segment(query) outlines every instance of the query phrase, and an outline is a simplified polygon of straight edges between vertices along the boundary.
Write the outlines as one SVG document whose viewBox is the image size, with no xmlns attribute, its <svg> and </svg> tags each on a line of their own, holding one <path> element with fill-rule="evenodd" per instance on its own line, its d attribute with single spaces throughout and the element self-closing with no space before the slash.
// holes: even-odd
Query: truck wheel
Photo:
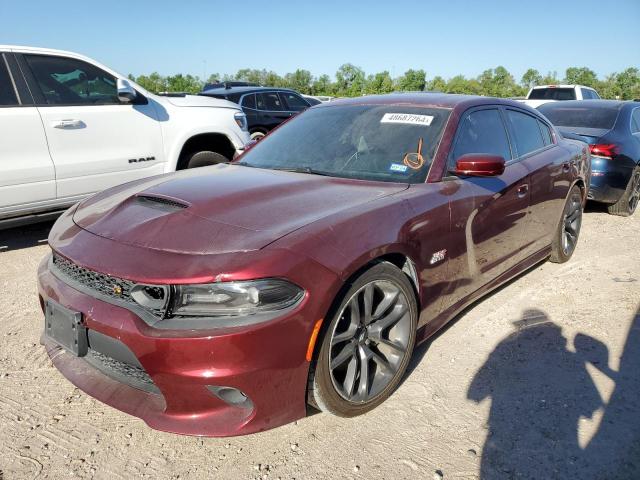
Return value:
<svg viewBox="0 0 640 480">
<path fill-rule="evenodd" d="M 185 161 L 187 170 L 188 169 L 206 166 L 209 166 L 221 163 L 229 162 L 229 159 L 222 155 L 218 153 L 210 151 L 200 151 L 191 153 L 189 158 Z"/>
<path fill-rule="evenodd" d="M 260 131 L 256 131 L 252 133 L 251 134 L 250 136 L 252 140 L 260 141 L 258 140 L 262 139 L 265 135 L 266 134 Z"/>
<path fill-rule="evenodd" d="M 631 216 L 635 211 L 640 200 L 640 166 L 637 166 L 633 171 L 624 193 L 616 203 L 608 206 L 608 211 L 610 214 L 622 216 Z"/>
</svg>

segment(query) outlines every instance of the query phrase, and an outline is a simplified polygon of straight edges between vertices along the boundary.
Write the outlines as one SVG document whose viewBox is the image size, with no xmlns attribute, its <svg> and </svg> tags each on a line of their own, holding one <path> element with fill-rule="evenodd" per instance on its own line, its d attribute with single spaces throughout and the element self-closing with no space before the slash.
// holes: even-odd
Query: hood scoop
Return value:
<svg viewBox="0 0 640 480">
<path fill-rule="evenodd" d="M 190 205 L 172 198 L 154 195 L 135 195 L 135 201 L 141 205 L 167 212 L 175 212 L 189 207 Z"/>
</svg>

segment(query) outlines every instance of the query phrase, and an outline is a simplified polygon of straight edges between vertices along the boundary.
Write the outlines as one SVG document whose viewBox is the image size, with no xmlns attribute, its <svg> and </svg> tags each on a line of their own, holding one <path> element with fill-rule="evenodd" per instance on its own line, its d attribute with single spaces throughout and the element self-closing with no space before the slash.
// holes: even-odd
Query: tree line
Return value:
<svg viewBox="0 0 640 480">
<path fill-rule="evenodd" d="M 282 76 L 275 72 L 264 69 L 242 69 L 234 74 L 217 75 L 212 73 L 206 81 L 197 76 L 180 74 L 168 76 L 163 76 L 155 72 L 148 75 L 128 76 L 133 80 L 151 92 L 175 92 L 198 93 L 206 83 L 238 80 L 251 82 L 266 86 L 290 88 L 307 95 L 326 95 L 336 97 L 352 97 L 367 94 L 382 94 L 397 91 L 435 91 L 449 93 L 470 94 L 501 97 L 521 97 L 526 95 L 531 86 L 543 84 L 579 84 L 595 88 L 603 98 L 626 100 L 640 98 L 640 70 L 634 67 L 630 67 L 621 72 L 610 74 L 601 80 L 593 70 L 586 67 L 568 67 L 562 79 L 556 72 L 549 72 L 544 75 L 534 68 L 529 68 L 517 82 L 514 77 L 504 66 L 486 70 L 473 79 L 458 75 L 448 79 L 438 76 L 429 79 L 425 71 L 410 69 L 400 76 L 394 79 L 387 70 L 367 75 L 364 70 L 352 64 L 348 63 L 341 66 L 332 78 L 328 75 L 313 76 L 308 70 L 300 69 Z"/>
</svg>

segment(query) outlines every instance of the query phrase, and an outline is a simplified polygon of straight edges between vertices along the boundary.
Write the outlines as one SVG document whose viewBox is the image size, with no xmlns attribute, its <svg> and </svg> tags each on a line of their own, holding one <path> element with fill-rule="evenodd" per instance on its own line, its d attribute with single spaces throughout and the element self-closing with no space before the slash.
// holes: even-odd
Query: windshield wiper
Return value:
<svg viewBox="0 0 640 480">
<path fill-rule="evenodd" d="M 310 167 L 291 167 L 289 168 L 273 168 L 271 169 L 282 171 L 298 173 L 303 173 L 316 175 L 327 176 L 335 176 L 330 173 L 322 171 L 315 170 Z"/>
</svg>

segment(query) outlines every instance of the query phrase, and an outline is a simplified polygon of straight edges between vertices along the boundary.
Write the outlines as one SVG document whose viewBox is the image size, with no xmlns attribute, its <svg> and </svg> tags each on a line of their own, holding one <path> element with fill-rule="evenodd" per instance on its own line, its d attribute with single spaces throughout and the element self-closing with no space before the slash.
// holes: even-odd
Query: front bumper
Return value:
<svg viewBox="0 0 640 480">
<path fill-rule="evenodd" d="M 272 320 L 252 325 L 198 329 L 156 329 L 131 310 L 74 288 L 50 266 L 49 256 L 41 262 L 38 272 L 38 287 L 41 305 L 52 300 L 71 310 L 82 313 L 84 325 L 89 333 L 89 356 L 77 357 L 60 348 L 47 337 L 42 338 L 48 353 L 57 369 L 77 387 L 106 404 L 140 418 L 154 429 L 189 435 L 224 436 L 247 434 L 283 425 L 306 415 L 306 393 L 309 363 L 306 359 L 307 347 L 315 323 L 325 315 L 339 287 L 338 276 L 318 264 L 284 250 L 280 255 L 273 252 L 245 252 L 232 260 L 236 274 L 224 276 L 229 279 L 263 278 L 270 275 L 289 279 L 307 291 L 305 298 L 295 308 Z M 56 251 L 86 267 L 118 277 L 143 282 L 193 283 L 177 276 L 182 271 L 205 282 L 204 272 L 228 272 L 229 257 L 178 255 L 120 244 L 84 231 L 73 224 L 70 211 L 62 216 L 52 230 L 49 241 Z M 103 359 L 105 350 L 93 343 L 92 336 L 110 340 L 120 353 L 101 366 L 97 360 Z M 249 402 L 235 403 L 219 393 L 226 388 L 245 394 Z M 144 277 L 134 278 L 126 272 L 144 272 Z"/>
</svg>

